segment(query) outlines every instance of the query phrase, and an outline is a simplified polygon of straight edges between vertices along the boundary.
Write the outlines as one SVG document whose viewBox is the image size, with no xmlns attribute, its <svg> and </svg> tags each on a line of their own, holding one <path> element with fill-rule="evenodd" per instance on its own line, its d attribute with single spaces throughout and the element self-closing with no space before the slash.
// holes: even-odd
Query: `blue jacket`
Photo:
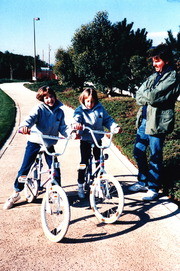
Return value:
<svg viewBox="0 0 180 271">
<path fill-rule="evenodd" d="M 51 110 L 46 104 L 42 103 L 41 103 L 37 105 L 31 110 L 29 115 L 26 118 L 21 124 L 20 127 L 25 126 L 29 128 L 33 127 L 32 128 L 31 131 L 39 131 L 44 134 L 49 135 L 58 136 L 58 132 L 59 133 L 66 137 L 69 135 L 70 131 L 64 120 L 64 113 L 62 109 L 63 104 L 58 100 L 56 100 L 55 104 Z M 28 141 L 40 144 L 40 141 L 38 135 L 34 133 L 32 133 L 32 134 L 28 136 Z M 44 141 L 47 147 L 49 147 L 57 143 L 57 141 L 55 140 L 44 139 Z"/>
<path fill-rule="evenodd" d="M 104 130 L 103 126 L 112 131 L 113 131 L 115 127 L 119 126 L 118 125 L 111 116 L 110 116 L 102 105 L 102 104 L 98 102 L 92 109 L 87 109 L 83 104 L 81 105 L 75 110 L 74 115 L 74 120 L 79 123 L 83 125 L 87 126 L 94 130 L 98 130 L 102 131 Z M 81 140 L 86 141 L 90 142 L 88 143 L 93 143 L 93 140 L 89 132 L 90 131 L 85 130 L 84 131 L 80 131 L 81 136 L 82 136 Z M 99 141 L 103 136 L 104 135 L 96 134 L 96 139 Z"/>
</svg>

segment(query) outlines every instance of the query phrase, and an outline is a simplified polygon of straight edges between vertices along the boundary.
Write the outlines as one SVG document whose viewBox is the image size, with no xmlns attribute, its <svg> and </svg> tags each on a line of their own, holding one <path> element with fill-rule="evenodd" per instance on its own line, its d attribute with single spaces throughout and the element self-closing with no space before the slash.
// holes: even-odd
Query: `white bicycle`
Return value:
<svg viewBox="0 0 180 271">
<path fill-rule="evenodd" d="M 124 194 L 121 186 L 119 182 L 113 176 L 106 173 L 105 168 L 105 162 L 108 158 L 108 154 L 104 154 L 104 150 L 110 147 L 112 139 L 114 133 L 94 130 L 86 126 L 82 129 L 86 129 L 90 132 L 94 142 L 94 145 L 92 143 L 92 147 L 95 145 L 100 149 L 100 157 L 99 161 L 93 161 L 93 155 L 92 153 L 87 166 L 83 165 L 86 167 L 85 180 L 85 190 L 90 191 L 90 201 L 91 207 L 95 215 L 100 222 L 109 223 L 113 223 L 118 220 L 123 210 L 124 204 Z M 95 134 L 102 134 L 110 136 L 107 142 L 107 145 L 99 145 L 96 139 Z M 96 165 L 98 163 L 99 165 L 93 170 L 93 165 Z"/>
<path fill-rule="evenodd" d="M 38 132 L 30 131 L 38 134 L 42 144 L 42 147 L 37 156 L 35 161 L 30 170 L 28 176 L 21 176 L 19 180 L 20 182 L 24 182 L 24 189 L 26 200 L 30 202 L 34 201 L 37 197 L 44 189 L 46 190 L 42 201 L 41 210 L 41 215 L 42 227 L 45 235 L 50 241 L 55 242 L 60 242 L 63 238 L 68 230 L 70 218 L 70 208 L 68 199 L 66 194 L 62 187 L 58 184 L 55 178 L 55 170 L 61 165 L 57 161 L 57 157 L 64 154 L 69 138 L 51 136 L 42 134 Z M 44 143 L 44 139 L 65 140 L 64 147 L 61 153 L 53 152 L 55 153 L 50 153 Z M 52 161 L 51 168 L 44 170 L 43 161 L 43 153 L 45 152 L 52 157 Z M 42 176 L 48 173 L 48 177 L 43 183 Z"/>
</svg>

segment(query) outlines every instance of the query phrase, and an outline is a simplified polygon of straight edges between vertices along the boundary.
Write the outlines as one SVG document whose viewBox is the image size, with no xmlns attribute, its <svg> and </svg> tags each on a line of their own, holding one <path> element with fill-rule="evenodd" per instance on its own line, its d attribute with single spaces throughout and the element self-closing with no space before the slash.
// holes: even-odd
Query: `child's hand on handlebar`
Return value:
<svg viewBox="0 0 180 271">
<path fill-rule="evenodd" d="M 122 132 L 122 128 L 118 126 L 114 129 L 113 133 L 116 134 L 121 133 Z"/>
<path fill-rule="evenodd" d="M 81 139 L 81 135 L 77 134 L 79 133 L 74 133 L 72 139 L 76 140 Z"/>
<path fill-rule="evenodd" d="M 83 125 L 79 123 L 74 123 L 73 125 L 72 123 L 72 128 L 75 130 L 83 130 Z"/>
<path fill-rule="evenodd" d="M 31 129 L 25 126 L 19 128 L 19 133 L 26 134 L 30 134 Z"/>
<path fill-rule="evenodd" d="M 81 136 L 79 134 L 77 129 L 73 129 L 71 133 L 71 139 L 76 140 L 77 139 L 81 139 Z"/>
</svg>

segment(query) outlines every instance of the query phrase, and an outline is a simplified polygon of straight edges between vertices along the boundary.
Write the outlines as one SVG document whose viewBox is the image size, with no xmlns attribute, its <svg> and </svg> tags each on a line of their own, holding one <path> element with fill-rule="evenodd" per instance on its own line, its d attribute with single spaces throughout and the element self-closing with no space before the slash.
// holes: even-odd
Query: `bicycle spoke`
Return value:
<svg viewBox="0 0 180 271">
<path fill-rule="evenodd" d="M 92 190 L 90 195 L 90 199 L 91 205 L 97 218 L 102 222 L 108 223 L 112 223 L 116 221 L 118 219 L 122 212 L 124 203 L 124 197 L 122 189 L 120 185 L 117 180 L 113 177 L 106 174 L 104 176 L 99 179 L 98 178 L 92 186 Z"/>
<path fill-rule="evenodd" d="M 44 232 L 48 239 L 54 242 L 58 242 L 63 238 L 66 233 L 67 229 L 69 225 L 70 216 L 69 203 L 66 195 L 62 188 L 57 185 L 56 185 L 54 186 L 53 186 L 52 190 L 47 193 L 46 194 L 43 200 L 42 205 L 42 213 L 41 211 L 42 224 Z"/>
</svg>

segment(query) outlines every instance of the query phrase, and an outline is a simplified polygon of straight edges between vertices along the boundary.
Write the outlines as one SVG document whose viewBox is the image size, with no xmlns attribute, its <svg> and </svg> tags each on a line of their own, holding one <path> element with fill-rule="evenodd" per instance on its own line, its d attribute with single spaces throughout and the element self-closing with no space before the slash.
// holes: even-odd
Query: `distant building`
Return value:
<svg viewBox="0 0 180 271">
<path fill-rule="evenodd" d="M 37 80 L 44 81 L 42 80 L 47 80 L 58 79 L 58 78 L 53 72 L 53 70 L 48 67 L 41 67 L 37 72 Z"/>
</svg>

